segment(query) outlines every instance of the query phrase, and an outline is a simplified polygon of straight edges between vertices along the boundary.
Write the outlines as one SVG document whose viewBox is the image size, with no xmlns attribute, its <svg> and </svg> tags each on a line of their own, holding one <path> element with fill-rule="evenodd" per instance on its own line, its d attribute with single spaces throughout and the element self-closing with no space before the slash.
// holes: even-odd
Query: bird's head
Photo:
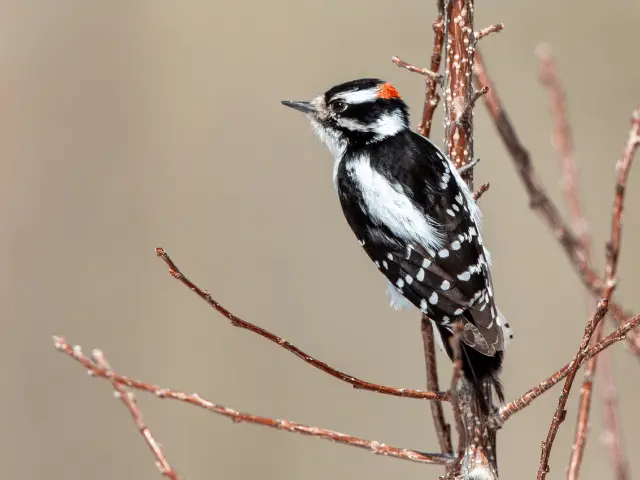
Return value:
<svg viewBox="0 0 640 480">
<path fill-rule="evenodd" d="M 284 105 L 300 111 L 307 115 L 320 138 L 329 148 L 336 157 L 349 145 L 368 144 L 383 140 L 408 129 L 408 108 L 396 89 L 389 83 L 378 79 L 366 78 L 351 81 L 337 85 L 310 101 L 282 101 Z"/>
</svg>

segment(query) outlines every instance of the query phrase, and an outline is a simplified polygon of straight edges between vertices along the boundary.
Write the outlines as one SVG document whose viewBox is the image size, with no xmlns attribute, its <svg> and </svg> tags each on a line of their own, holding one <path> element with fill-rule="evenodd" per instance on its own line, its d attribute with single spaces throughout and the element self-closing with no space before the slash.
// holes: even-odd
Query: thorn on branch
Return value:
<svg viewBox="0 0 640 480">
<path fill-rule="evenodd" d="M 425 68 L 415 66 L 415 65 L 407 63 L 396 56 L 393 56 L 391 61 L 399 67 L 404 68 L 411 72 L 420 74 L 426 76 L 430 78 L 438 83 L 438 85 L 442 85 L 442 75 L 438 73 Z"/>
<path fill-rule="evenodd" d="M 504 23 L 498 23 L 485 28 L 481 30 L 474 33 L 475 42 L 477 42 L 483 38 L 493 33 L 501 32 L 504 28 Z"/>
<path fill-rule="evenodd" d="M 468 125 L 469 119 L 477 101 L 477 100 L 489 92 L 489 87 L 485 86 L 478 90 L 474 93 L 471 99 L 465 107 L 462 113 L 457 119 L 456 121 L 456 125 L 466 127 Z"/>
<path fill-rule="evenodd" d="M 490 184 L 489 182 L 485 182 L 474 192 L 473 196 L 476 201 L 478 201 L 481 196 L 490 188 Z"/>
<path fill-rule="evenodd" d="M 472 169 L 480 162 L 480 158 L 477 158 L 472 160 L 468 163 L 457 169 L 461 176 L 465 174 Z"/>
</svg>

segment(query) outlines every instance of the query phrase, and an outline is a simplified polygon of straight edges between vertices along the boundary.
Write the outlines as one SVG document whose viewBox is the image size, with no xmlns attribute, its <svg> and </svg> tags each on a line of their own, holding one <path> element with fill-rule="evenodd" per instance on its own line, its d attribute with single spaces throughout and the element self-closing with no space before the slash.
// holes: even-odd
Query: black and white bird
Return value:
<svg viewBox="0 0 640 480">
<path fill-rule="evenodd" d="M 503 401 L 503 392 L 499 377 L 505 347 L 512 336 L 510 329 L 495 305 L 488 252 L 483 245 L 480 228 L 481 213 L 471 193 L 455 167 L 435 145 L 410 129 L 407 105 L 393 86 L 383 80 L 366 78 L 347 82 L 336 86 L 310 101 L 282 101 L 284 105 L 305 113 L 318 135 L 334 156 L 333 179 L 346 220 L 369 257 L 388 280 L 391 303 L 396 309 L 411 303 L 435 323 L 439 346 L 452 358 L 450 340 L 454 322 L 462 321 L 461 346 L 464 375 L 474 388 L 480 408 L 486 412 L 493 392 Z"/>
</svg>

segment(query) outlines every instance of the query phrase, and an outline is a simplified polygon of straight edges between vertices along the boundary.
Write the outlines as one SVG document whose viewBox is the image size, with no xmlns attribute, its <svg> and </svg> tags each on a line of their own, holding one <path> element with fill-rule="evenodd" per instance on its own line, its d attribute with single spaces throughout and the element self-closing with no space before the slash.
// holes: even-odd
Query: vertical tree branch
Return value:
<svg viewBox="0 0 640 480">
<path fill-rule="evenodd" d="M 573 228 L 579 240 L 587 260 L 591 264 L 591 240 L 580 194 L 578 169 L 576 162 L 571 126 L 569 121 L 566 94 L 558 76 L 557 69 L 551 55 L 549 46 L 543 45 L 538 48 L 537 52 L 540 62 L 540 81 L 547 89 L 549 95 L 551 114 L 554 121 L 553 136 L 553 144 L 558 154 L 562 172 L 562 182 L 566 205 L 573 224 Z M 593 356 L 587 363 L 579 400 L 578 416 L 574 440 L 567 475 L 567 480 L 577 480 L 579 475 L 589 430 L 589 422 L 593 393 L 593 384 L 599 356 Z M 591 343 L 595 344 L 601 340 L 604 322 L 600 322 L 597 326 Z M 588 302 L 591 311 L 595 311 L 594 303 L 589 297 Z"/>
<path fill-rule="evenodd" d="M 460 322 L 457 322 L 454 327 L 454 334 L 450 339 L 450 344 L 453 355 L 452 362 L 452 373 L 449 394 L 450 395 L 455 427 L 458 438 L 458 443 L 456 457 L 455 468 L 450 472 L 454 478 L 460 474 L 463 458 L 467 447 L 465 433 L 466 433 L 462 410 L 462 403 L 458 395 L 457 386 L 462 374 L 462 356 L 461 351 L 460 338 L 462 331 L 462 326 Z"/>
<path fill-rule="evenodd" d="M 614 281 L 608 282 L 603 296 L 599 303 L 595 314 L 592 319 L 585 328 L 585 332 L 577 354 L 572 362 L 563 387 L 546 439 L 542 444 L 542 450 L 537 479 L 544 480 L 549 470 L 549 459 L 553 444 L 560 426 L 565 419 L 566 415 L 566 406 L 571 388 L 579 367 L 585 357 L 587 349 L 594 331 L 597 326 L 608 312 L 608 305 L 614 289 Z"/>
<path fill-rule="evenodd" d="M 423 314 L 421 322 L 421 327 L 425 358 L 427 385 L 435 386 L 439 389 L 439 383 L 436 358 L 433 327 L 427 316 Z M 422 119 L 417 128 L 418 133 L 426 137 L 430 137 L 433 116 L 441 97 L 437 94 L 438 80 L 425 76 L 426 88 Z M 438 15 L 432 26 L 434 35 L 430 67 L 432 72 L 439 73 L 440 69 L 444 36 L 444 0 L 437 0 Z M 451 437 L 451 427 L 445 420 L 442 402 L 433 402 L 430 407 L 436 432 L 442 453 L 453 453 L 453 447 Z"/>
<path fill-rule="evenodd" d="M 480 52 L 476 51 L 474 70 L 476 81 L 478 87 L 489 87 L 489 92 L 484 98 L 488 112 L 503 142 L 511 157 L 517 172 L 529 197 L 531 207 L 549 228 L 564 250 L 570 261 L 577 271 L 583 283 L 591 292 L 594 296 L 601 297 L 604 290 L 604 285 L 602 279 L 587 259 L 579 240 L 572 230 L 563 220 L 558 210 L 551 200 L 538 178 L 528 152 L 521 142 L 517 133 L 498 95 L 494 85 L 488 74 Z M 610 302 L 609 310 L 620 326 L 631 317 L 616 302 Z M 630 330 L 627 340 L 627 347 L 636 355 L 640 355 L 640 335 Z"/>
<path fill-rule="evenodd" d="M 423 341 L 427 376 L 427 389 L 435 388 L 439 391 L 439 384 L 434 339 L 434 334 L 430 320 L 427 316 L 422 316 L 421 329 Z M 442 453 L 453 453 L 453 448 L 451 438 L 451 427 L 446 421 L 444 415 L 443 406 L 441 402 L 430 402 L 430 407 L 436 432 Z"/>
<path fill-rule="evenodd" d="M 592 320 L 587 324 L 583 338 L 566 379 L 546 440 L 543 444 L 537 480 L 544 480 L 549 470 L 548 462 L 552 446 L 561 423 L 565 420 L 566 412 L 565 408 L 572 385 L 581 361 L 585 356 L 592 336 L 596 328 L 607 313 L 610 301 L 615 285 L 621 241 L 621 236 L 625 191 L 631 165 L 640 144 L 640 106 L 632 115 L 632 124 L 622 158 L 617 162 L 617 179 L 615 191 L 610 239 L 607 243 L 606 248 L 605 289 L 596 312 Z"/>
<path fill-rule="evenodd" d="M 474 31 L 474 0 L 447 0 L 445 4 L 444 27 L 445 32 L 444 49 L 445 62 L 444 83 L 445 112 L 444 119 L 445 140 L 448 156 L 458 169 L 466 167 L 473 159 L 473 106 L 478 97 L 487 91 L 486 88 L 474 95 L 472 77 L 474 61 L 474 55 L 477 37 Z M 464 456 L 461 466 L 465 477 L 496 479 L 497 475 L 495 425 L 489 425 L 489 419 L 481 412 L 478 403 L 470 399 L 468 382 L 462 377 L 459 398 L 452 398 L 452 407 L 461 409 L 461 418 L 464 422 L 464 436 L 460 436 L 459 452 L 463 452 Z M 463 170 L 462 176 L 473 192 L 473 168 Z M 487 399 L 487 404 L 491 405 L 491 399 Z"/>
<path fill-rule="evenodd" d="M 426 137 L 430 137 L 433 116 L 440 99 L 437 89 L 438 83 L 437 79 L 431 77 L 425 76 L 426 90 L 422 119 L 417 128 L 417 132 Z M 430 68 L 431 72 L 438 73 L 440 69 L 444 36 L 444 0 L 437 0 L 438 16 L 432 26 L 434 33 L 433 49 L 430 64 Z"/>
<path fill-rule="evenodd" d="M 473 27 L 473 18 L 474 4 L 473 0 L 447 0 L 445 11 L 445 77 L 444 81 L 445 115 L 444 121 L 447 152 L 451 160 L 457 168 L 463 167 L 469 163 L 473 157 L 473 132 L 472 128 L 473 112 L 464 113 L 471 102 L 473 91 L 472 77 L 475 45 L 475 35 Z M 465 172 L 464 178 L 473 191 L 473 170 Z"/>
<path fill-rule="evenodd" d="M 586 364 L 584 377 L 581 389 L 580 395 L 576 428 L 567 474 L 567 480 L 578 480 L 589 430 L 589 423 L 593 393 L 593 384 L 598 361 L 598 356 L 594 356 Z M 592 339 L 591 344 L 595 345 L 602 337 L 604 322 L 600 322 L 597 326 Z M 593 302 L 590 298 L 589 302 L 590 306 Z"/>
<path fill-rule="evenodd" d="M 615 480 L 627 480 L 630 478 L 626 456 L 622 444 L 622 438 L 619 419 L 615 384 L 614 386 L 612 369 L 609 352 L 603 351 L 600 358 L 601 367 L 599 371 L 601 377 L 604 382 L 603 400 L 604 404 L 603 421 L 604 425 L 603 442 L 608 448 L 614 469 L 614 476 Z"/>
</svg>

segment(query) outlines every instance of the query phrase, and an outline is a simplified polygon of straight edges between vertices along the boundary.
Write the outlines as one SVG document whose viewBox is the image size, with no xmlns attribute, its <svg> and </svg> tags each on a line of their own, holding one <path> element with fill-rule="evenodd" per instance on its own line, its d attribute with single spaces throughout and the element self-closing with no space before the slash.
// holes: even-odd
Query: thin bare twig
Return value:
<svg viewBox="0 0 640 480">
<path fill-rule="evenodd" d="M 637 151 L 640 146 L 640 106 L 632 113 L 631 126 L 623 155 L 616 166 L 617 174 L 611 232 L 611 236 L 606 248 L 606 253 L 607 259 L 605 273 L 607 279 L 615 279 L 617 272 L 619 255 L 620 253 L 622 222 L 623 222 L 623 209 L 627 182 L 631 166 Z"/>
<path fill-rule="evenodd" d="M 591 242 L 581 198 L 572 132 L 569 120 L 566 95 L 559 78 L 555 63 L 552 58 L 550 47 L 542 44 L 536 51 L 540 61 L 540 81 L 547 89 L 549 95 L 551 114 L 554 122 L 553 135 L 553 144 L 558 154 L 562 172 L 562 182 L 565 200 L 573 225 L 574 231 L 578 237 L 587 260 L 591 264 Z M 567 472 L 567 480 L 577 480 L 578 478 L 586 445 L 593 392 L 593 384 L 599 356 L 594 356 L 587 363 L 580 395 L 575 435 Z M 590 343 L 594 344 L 601 340 L 604 322 L 599 322 Z M 590 311 L 595 312 L 595 305 L 591 306 L 594 302 L 589 298 Z"/>
<path fill-rule="evenodd" d="M 604 283 L 587 258 L 579 239 L 564 221 L 539 180 L 531 161 L 529 152 L 523 146 L 503 106 L 489 77 L 480 52 L 476 50 L 475 57 L 475 76 L 478 87 L 489 86 L 489 92 L 484 97 L 484 101 L 489 113 L 500 136 L 511 156 L 520 178 L 530 199 L 530 206 L 548 226 L 560 244 L 579 274 L 582 281 L 594 296 L 601 297 L 604 290 Z M 619 324 L 623 323 L 631 316 L 615 303 L 611 302 L 608 309 Z M 640 335 L 631 331 L 627 344 L 628 348 L 636 355 L 640 355 Z"/>
<path fill-rule="evenodd" d="M 427 316 L 421 315 L 421 325 L 427 382 L 427 390 L 440 391 L 434 340 L 434 328 Z M 416 129 L 418 133 L 426 137 L 430 137 L 433 116 L 440 99 L 437 89 L 438 86 L 442 86 L 442 76 L 436 79 L 425 75 L 425 97 L 422 116 L 421 120 Z M 430 402 L 430 407 L 435 430 L 439 441 L 440 449 L 443 454 L 453 454 L 453 447 L 451 439 L 451 428 L 445 419 L 442 402 Z M 444 36 L 444 0 L 437 0 L 438 15 L 433 24 L 434 38 L 430 63 L 431 71 L 439 74 L 441 61 Z M 446 471 L 453 471 L 453 467 L 448 467 Z"/>
<path fill-rule="evenodd" d="M 567 480 L 578 480 L 589 430 L 589 422 L 593 393 L 593 384 L 599 356 L 594 356 L 587 362 L 579 399 L 578 414 L 575 435 L 567 472 Z M 591 343 L 596 344 L 602 337 L 604 322 L 600 322 L 596 327 Z M 606 355 L 605 351 L 602 355 Z"/>
<path fill-rule="evenodd" d="M 474 31 L 474 0 L 446 0 L 444 14 L 445 41 L 444 39 L 445 76 L 443 84 L 445 103 L 444 125 L 447 154 L 457 169 L 464 169 L 474 158 L 473 129 L 473 108 L 478 98 L 487 93 L 487 89 L 481 88 L 475 92 L 472 78 L 475 52 L 476 38 Z M 479 401 L 459 401 L 462 391 L 468 396 L 467 382 L 463 379 L 462 385 L 454 398 L 452 393 L 452 404 L 457 427 L 459 431 L 458 458 L 462 460 L 455 465 L 454 474 L 463 466 L 470 471 L 464 473 L 471 478 L 497 479 L 497 469 L 495 463 L 495 452 L 496 426 L 488 423 L 488 418 L 480 410 Z M 461 174 L 470 190 L 474 189 L 473 168 Z M 486 398 L 487 405 L 491 405 L 491 398 Z"/>
<path fill-rule="evenodd" d="M 479 98 L 480 98 L 488 92 L 488 87 L 484 87 L 474 93 L 458 119 L 456 121 L 457 126 L 464 126 L 468 123 L 476 103 Z M 458 169 L 462 170 L 461 174 L 465 173 L 469 164 L 468 163 Z"/>
<path fill-rule="evenodd" d="M 640 143 L 640 107 L 632 114 L 632 124 L 622 159 L 617 163 L 617 179 L 614 200 L 610 239 L 606 249 L 605 288 L 597 309 L 592 321 L 587 324 L 582 342 L 567 376 L 563 390 L 558 401 L 558 405 L 545 442 L 543 442 L 540 464 L 538 472 L 538 480 L 544 480 L 549 470 L 548 462 L 552 446 L 561 423 L 563 422 L 566 414 L 565 406 L 580 362 L 584 356 L 592 336 L 597 326 L 607 313 L 610 299 L 615 287 L 620 249 L 623 214 L 626 185 L 633 159 Z"/>
<path fill-rule="evenodd" d="M 578 170 L 575 158 L 575 152 L 571 127 L 569 120 L 566 94 L 560 81 L 555 63 L 552 58 L 550 47 L 546 45 L 542 45 L 537 48 L 537 53 L 540 63 L 540 81 L 548 91 L 551 114 L 554 124 L 552 137 L 554 146 L 559 158 L 562 170 L 562 181 L 564 194 L 569 213 L 573 221 L 575 233 L 584 250 L 590 250 L 590 242 L 586 219 L 579 190 Z"/>
<path fill-rule="evenodd" d="M 584 335 L 577 354 L 574 358 L 568 371 L 563 389 L 559 398 L 557 407 L 552 420 L 546 439 L 542 444 L 542 450 L 540 463 L 537 478 L 539 480 L 544 480 L 549 470 L 548 462 L 553 444 L 557 433 L 561 424 L 564 420 L 566 416 L 566 405 L 571 388 L 579 367 L 584 359 L 591 337 L 597 326 L 607 314 L 608 306 L 615 284 L 613 279 L 608 283 L 603 296 L 598 305 L 596 312 L 591 321 L 587 324 Z"/>
<path fill-rule="evenodd" d="M 439 102 L 440 98 L 437 92 L 438 83 L 435 78 L 425 77 L 426 90 L 423 110 L 422 119 L 417 128 L 418 133 L 426 137 L 430 137 L 433 116 Z M 442 51 L 444 36 L 444 0 L 438 0 L 437 4 L 438 10 L 438 17 L 433 23 L 434 36 L 433 47 L 430 64 L 430 70 L 439 74 L 442 55 Z"/>
<path fill-rule="evenodd" d="M 614 469 L 614 478 L 617 480 L 626 480 L 630 479 L 628 464 L 622 443 L 622 439 L 617 401 L 616 390 L 613 380 L 612 369 L 609 352 L 603 352 L 600 356 L 600 367 L 599 372 L 604 381 L 604 389 L 603 393 L 604 411 L 603 415 L 604 431 L 602 435 L 603 441 L 608 448 Z"/>
<path fill-rule="evenodd" d="M 411 72 L 420 74 L 429 77 L 433 80 L 437 82 L 441 82 L 442 75 L 436 72 L 434 72 L 425 68 L 415 66 L 402 60 L 398 56 L 393 56 L 391 62 L 402 68 L 404 68 Z"/>
<path fill-rule="evenodd" d="M 449 401 L 448 392 L 434 392 L 390 387 L 371 383 L 357 378 L 333 368 L 325 363 L 310 356 L 289 342 L 258 326 L 239 318 L 213 299 L 208 291 L 203 290 L 186 277 L 179 269 L 163 248 L 157 247 L 156 253 L 170 268 L 169 274 L 177 279 L 230 321 L 233 326 L 250 331 L 276 344 L 305 361 L 307 363 L 332 376 L 352 385 L 356 389 L 366 390 L 388 395 L 428 400 Z"/>
<path fill-rule="evenodd" d="M 122 384 L 114 380 L 110 377 L 106 376 L 113 386 L 116 395 L 128 409 L 140 434 L 156 458 L 156 465 L 162 475 L 172 480 L 179 480 L 179 476 L 168 461 L 160 446 L 143 420 L 141 412 L 137 404 L 134 394 L 126 390 Z M 106 358 L 101 350 L 96 349 L 92 351 L 93 363 L 106 372 L 111 372 L 112 370 Z M 54 337 L 55 347 L 60 350 L 64 350 L 65 345 L 62 339 Z M 82 355 L 80 347 L 74 349 L 74 354 L 78 355 Z"/>
<path fill-rule="evenodd" d="M 423 341 L 427 376 L 427 389 L 430 391 L 440 391 L 438 376 L 433 328 L 428 316 L 422 315 L 421 328 Z M 445 420 L 442 402 L 430 402 L 430 406 L 436 432 L 442 453 L 446 453 L 453 454 L 453 448 L 451 438 L 451 427 Z"/>
<path fill-rule="evenodd" d="M 175 400 L 196 406 L 227 417 L 236 422 L 244 422 L 257 424 L 289 432 L 298 433 L 328 440 L 347 445 L 369 450 L 374 454 L 387 456 L 422 463 L 444 465 L 452 464 L 452 457 L 444 454 L 430 454 L 417 451 L 389 446 L 376 441 L 363 439 L 349 435 L 318 427 L 308 426 L 286 420 L 276 419 L 239 412 L 230 408 L 215 404 L 195 394 L 189 394 L 139 382 L 134 382 L 93 361 L 83 354 L 80 346 L 71 346 L 63 337 L 54 337 L 55 348 L 66 354 L 84 366 L 95 377 L 99 377 L 109 380 L 112 384 L 125 385 L 152 393 L 159 397 Z"/>
<path fill-rule="evenodd" d="M 476 201 L 478 201 L 481 196 L 490 188 L 490 184 L 489 182 L 485 182 L 474 192 L 473 196 Z"/>
<path fill-rule="evenodd" d="M 490 26 L 480 30 L 480 31 L 475 32 L 474 36 L 476 42 L 485 37 L 493 33 L 497 33 L 502 31 L 504 29 L 504 25 L 503 23 L 499 23 L 499 24 L 490 25 Z"/>
<path fill-rule="evenodd" d="M 473 169 L 480 162 L 480 158 L 475 158 L 465 165 L 457 169 L 460 174 L 461 175 L 462 175 Z"/>
<path fill-rule="evenodd" d="M 567 376 L 574 363 L 573 358 L 572 361 L 525 393 L 515 400 L 508 403 L 500 409 L 500 416 L 503 421 L 507 421 L 512 416 L 525 408 L 541 395 L 557 384 Z M 584 356 L 578 363 L 578 368 L 587 361 L 615 343 L 620 341 L 626 338 L 630 331 L 640 325 L 640 315 L 629 320 L 612 333 L 605 337 L 595 345 L 587 349 Z"/>
<path fill-rule="evenodd" d="M 457 322 L 454 326 L 454 332 L 452 336 L 449 340 L 453 355 L 452 362 L 452 372 L 449 393 L 451 400 L 454 422 L 458 439 L 457 445 L 456 466 L 454 471 L 454 475 L 458 475 L 461 467 L 466 448 L 465 435 L 465 428 L 463 420 L 461 407 L 457 391 L 457 386 L 461 376 L 462 370 L 462 358 L 460 340 L 462 329 L 461 323 Z"/>
</svg>

